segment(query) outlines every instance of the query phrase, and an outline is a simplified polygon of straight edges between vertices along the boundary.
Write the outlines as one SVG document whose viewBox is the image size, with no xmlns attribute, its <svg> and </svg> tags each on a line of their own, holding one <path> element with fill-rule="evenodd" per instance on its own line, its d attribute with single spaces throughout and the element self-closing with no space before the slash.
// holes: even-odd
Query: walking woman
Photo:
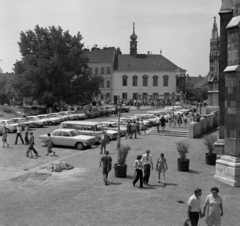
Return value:
<svg viewBox="0 0 240 226">
<path fill-rule="evenodd" d="M 222 198 L 219 194 L 218 196 L 219 190 L 217 187 L 212 187 L 211 190 L 211 194 L 209 194 L 206 198 L 205 204 L 203 210 L 203 215 L 207 216 L 206 217 L 206 225 L 209 226 L 220 226 L 221 224 L 221 218 L 223 215 L 223 209 Z"/>
<path fill-rule="evenodd" d="M 143 119 L 141 119 L 140 126 L 141 129 L 146 135 L 147 133 L 146 134 L 147 126 L 144 124 Z"/>
<path fill-rule="evenodd" d="M 53 147 L 52 143 L 53 144 L 52 140 L 51 135 L 52 134 L 48 133 L 48 138 L 46 142 L 47 146 L 47 152 L 46 156 L 47 156 L 51 153 L 53 153 L 54 156 L 56 154 L 54 153 L 56 152 L 52 151 L 52 145 Z"/>
<path fill-rule="evenodd" d="M 134 163 L 135 172 L 134 175 L 133 186 L 135 186 L 135 185 L 138 181 L 139 179 L 140 181 L 139 188 L 142 188 L 143 186 L 143 174 L 142 170 L 143 166 L 141 160 L 142 156 L 140 155 L 138 155 Z"/>
<path fill-rule="evenodd" d="M 4 126 L 2 134 L 2 138 L 3 146 L 1 147 L 5 148 L 5 144 L 6 144 L 8 148 L 9 146 L 9 144 L 7 142 L 7 134 L 8 132 L 6 127 Z"/>
<path fill-rule="evenodd" d="M 184 114 L 183 119 L 184 124 L 184 128 L 187 128 L 187 123 L 188 121 L 187 120 L 187 116 L 188 115 Z"/>
<path fill-rule="evenodd" d="M 166 170 L 168 170 L 167 162 L 165 158 L 164 159 L 164 154 L 162 153 L 161 152 L 160 156 L 157 161 L 156 165 L 156 169 L 158 172 L 158 183 L 161 183 L 160 178 L 161 180 L 161 173 L 163 177 L 163 183 L 164 187 L 166 185 L 165 180 L 165 174 Z"/>
</svg>

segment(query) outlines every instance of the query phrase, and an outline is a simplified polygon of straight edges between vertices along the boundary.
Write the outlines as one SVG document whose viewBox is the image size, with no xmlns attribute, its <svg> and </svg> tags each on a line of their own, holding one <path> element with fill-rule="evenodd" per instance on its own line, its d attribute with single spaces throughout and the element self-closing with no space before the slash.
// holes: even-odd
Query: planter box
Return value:
<svg viewBox="0 0 240 226">
<path fill-rule="evenodd" d="M 120 178 L 125 178 L 127 175 L 127 167 L 126 163 L 125 165 L 119 165 L 118 163 L 114 164 L 115 176 L 115 177 Z"/>
<path fill-rule="evenodd" d="M 189 170 L 189 166 L 190 160 L 189 159 L 185 159 L 184 161 L 180 158 L 178 158 L 178 169 L 179 171 L 188 172 Z"/>
<path fill-rule="evenodd" d="M 211 165 L 216 165 L 216 161 L 217 155 L 216 153 L 206 153 L 205 157 L 206 163 L 206 164 Z"/>
</svg>

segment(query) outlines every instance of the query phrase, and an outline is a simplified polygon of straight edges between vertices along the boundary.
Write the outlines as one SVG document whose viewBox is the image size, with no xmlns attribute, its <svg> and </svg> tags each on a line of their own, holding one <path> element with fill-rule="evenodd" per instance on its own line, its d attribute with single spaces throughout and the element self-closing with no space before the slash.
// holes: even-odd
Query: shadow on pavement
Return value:
<svg viewBox="0 0 240 226">
<path fill-rule="evenodd" d="M 189 173 L 196 174 L 200 174 L 201 172 L 193 170 L 191 170 L 190 168 Z"/>
<path fill-rule="evenodd" d="M 110 185 L 122 185 L 122 183 L 109 182 L 107 183 Z"/>
</svg>

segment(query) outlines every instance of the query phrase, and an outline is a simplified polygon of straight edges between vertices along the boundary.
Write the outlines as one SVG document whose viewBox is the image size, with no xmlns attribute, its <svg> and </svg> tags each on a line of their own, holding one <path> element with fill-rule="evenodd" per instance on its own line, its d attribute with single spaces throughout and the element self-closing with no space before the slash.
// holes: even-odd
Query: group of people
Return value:
<svg viewBox="0 0 240 226">
<path fill-rule="evenodd" d="M 190 224 L 190 226 L 198 226 L 199 218 L 206 217 L 206 225 L 209 226 L 220 226 L 221 224 L 221 218 L 223 215 L 223 208 L 222 197 L 218 194 L 220 190 L 216 187 L 212 187 L 211 190 L 211 194 L 209 194 L 206 198 L 203 210 L 201 210 L 201 200 L 202 190 L 198 188 L 196 188 L 193 195 L 189 198 L 188 203 L 188 211 L 187 220 Z"/>
<path fill-rule="evenodd" d="M 143 188 L 143 184 L 148 185 L 149 185 L 149 181 L 151 170 L 153 170 L 154 169 L 152 157 L 150 154 L 150 150 L 147 150 L 145 154 L 143 155 L 138 155 L 134 163 L 135 172 L 134 175 L 133 185 L 134 187 L 139 180 L 139 188 Z M 165 158 L 163 153 L 161 153 L 156 163 L 156 168 L 155 168 L 158 173 L 158 183 L 161 183 L 161 173 L 163 177 L 163 186 L 166 186 L 165 179 L 165 173 L 168 168 L 166 158 Z"/>
<path fill-rule="evenodd" d="M 24 129 L 25 134 L 24 141 L 22 136 L 23 128 L 19 123 L 16 128 L 17 130 L 15 142 L 15 145 L 17 145 L 19 139 L 21 140 L 22 144 L 28 145 L 28 147 L 26 151 L 26 157 L 33 158 L 33 152 L 35 156 L 38 157 L 39 155 L 34 146 L 35 145 L 33 132 L 30 132 L 30 129 L 28 125 L 25 126 Z M 9 145 L 7 141 L 8 134 L 8 130 L 4 125 L 3 129 L 2 138 L 3 145 L 2 148 L 9 147 Z M 54 156 L 56 152 L 52 151 L 52 142 L 51 135 L 52 134 L 48 133 L 48 138 L 46 142 L 47 148 L 47 154 L 45 155 L 49 155 L 49 153 L 53 153 Z"/>
<path fill-rule="evenodd" d="M 141 131 L 142 131 L 146 134 L 147 127 L 144 123 L 142 119 L 141 122 L 138 118 L 137 120 L 132 122 L 132 124 L 129 120 L 126 126 L 126 139 L 128 138 L 132 139 L 134 135 L 135 139 L 137 139 L 137 134 L 140 135 L 141 135 Z"/>
</svg>

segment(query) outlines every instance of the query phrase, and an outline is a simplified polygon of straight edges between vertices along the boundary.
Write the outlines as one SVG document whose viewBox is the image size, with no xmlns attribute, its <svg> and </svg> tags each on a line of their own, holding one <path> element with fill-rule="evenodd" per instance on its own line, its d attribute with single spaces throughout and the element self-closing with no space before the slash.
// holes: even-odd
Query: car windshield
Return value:
<svg viewBox="0 0 240 226">
<path fill-rule="evenodd" d="M 80 134 L 77 130 L 73 130 L 69 132 L 72 137 L 80 135 Z"/>
<path fill-rule="evenodd" d="M 22 119 L 12 119 L 12 121 L 16 123 L 20 121 Z"/>
<path fill-rule="evenodd" d="M 9 120 L 8 122 L 7 120 L 7 124 L 15 124 L 15 122 L 11 120 Z"/>
<path fill-rule="evenodd" d="M 58 114 L 64 116 L 67 115 L 66 113 L 62 112 Z"/>
<path fill-rule="evenodd" d="M 96 130 L 97 131 L 103 131 L 103 129 L 102 124 L 98 124 L 95 126 Z"/>
<path fill-rule="evenodd" d="M 39 115 L 38 118 L 40 119 L 44 119 L 48 117 L 44 116 Z"/>
</svg>

